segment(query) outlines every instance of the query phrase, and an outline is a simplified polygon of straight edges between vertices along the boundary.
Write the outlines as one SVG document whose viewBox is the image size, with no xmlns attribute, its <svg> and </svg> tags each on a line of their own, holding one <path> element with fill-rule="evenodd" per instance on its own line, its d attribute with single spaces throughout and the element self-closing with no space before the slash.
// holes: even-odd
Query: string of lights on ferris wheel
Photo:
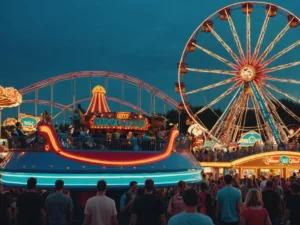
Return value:
<svg viewBox="0 0 300 225">
<path fill-rule="evenodd" d="M 226 144 L 237 141 L 242 132 L 246 131 L 245 123 L 248 110 L 254 111 L 257 124 L 257 130 L 266 141 L 275 138 L 276 142 L 287 142 L 289 131 L 277 112 L 276 105 L 281 108 L 288 114 L 298 121 L 300 118 L 280 102 L 270 91 L 277 93 L 296 103 L 300 103 L 299 99 L 271 84 L 267 81 L 290 84 L 300 84 L 300 80 L 291 79 L 284 77 L 275 77 L 271 76 L 272 73 L 294 67 L 300 65 L 300 61 L 297 61 L 271 67 L 268 66 L 292 50 L 299 46 L 300 39 L 272 56 L 269 56 L 273 49 L 289 30 L 299 27 L 299 18 L 287 10 L 276 5 L 262 2 L 243 2 L 230 5 L 218 11 L 210 16 L 194 31 L 185 47 L 178 65 L 178 81 L 177 86 L 184 106 L 191 119 L 199 125 L 212 139 Z M 186 55 L 197 50 L 203 52 L 231 68 L 231 70 L 226 70 L 189 67 L 186 61 Z M 222 86 L 232 84 L 229 88 L 215 99 L 205 105 L 197 112 L 193 112 L 188 102 L 187 98 L 192 95 Z M 223 75 L 228 78 L 219 82 L 195 89 L 187 90 L 188 86 L 184 81 L 184 78 L 188 72 L 194 72 L 202 74 L 216 74 Z M 211 130 L 207 129 L 203 123 L 199 118 L 199 115 L 208 109 L 212 109 L 212 107 L 234 92 L 236 92 L 225 110 Z M 211 34 L 230 55 L 233 61 L 225 58 L 197 43 L 197 39 L 201 31 L 203 33 Z M 251 30 L 251 14 L 261 6 L 265 7 L 265 18 L 255 46 L 252 55 Z M 287 20 L 286 24 L 264 50 L 262 50 L 262 44 L 267 33 L 271 18 L 275 17 L 279 14 L 286 16 Z M 214 20 L 216 17 L 221 20 L 227 21 L 239 54 L 235 53 L 232 49 L 222 38 L 214 26 Z M 240 8 L 246 16 L 245 22 L 246 28 L 246 40 L 245 53 L 231 14 Z M 249 106 L 251 100 L 253 107 Z M 239 127 L 242 129 L 235 129 Z"/>
</svg>

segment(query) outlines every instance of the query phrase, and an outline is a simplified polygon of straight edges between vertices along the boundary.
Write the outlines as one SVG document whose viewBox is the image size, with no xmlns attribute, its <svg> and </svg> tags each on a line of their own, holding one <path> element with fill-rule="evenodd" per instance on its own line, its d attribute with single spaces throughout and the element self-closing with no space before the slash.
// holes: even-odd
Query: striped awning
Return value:
<svg viewBox="0 0 300 225">
<path fill-rule="evenodd" d="M 99 85 L 95 87 L 92 92 L 93 95 L 89 106 L 86 113 L 87 114 L 103 113 L 110 112 L 110 110 L 106 101 L 106 97 L 105 96 L 106 92 L 104 88 L 101 86 Z"/>
</svg>

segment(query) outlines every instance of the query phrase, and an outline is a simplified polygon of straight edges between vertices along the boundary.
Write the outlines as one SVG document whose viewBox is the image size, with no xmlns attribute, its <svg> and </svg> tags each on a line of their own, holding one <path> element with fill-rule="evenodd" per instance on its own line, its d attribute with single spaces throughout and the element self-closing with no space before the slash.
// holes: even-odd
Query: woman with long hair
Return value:
<svg viewBox="0 0 300 225">
<path fill-rule="evenodd" d="M 185 207 L 183 200 L 183 194 L 187 187 L 187 186 L 186 182 L 182 181 L 180 181 L 177 183 L 176 190 L 177 188 L 176 192 L 177 192 L 170 200 L 168 206 L 167 215 L 169 218 L 172 217 L 172 216 L 184 211 Z"/>
<path fill-rule="evenodd" d="M 208 190 L 208 186 L 206 182 L 202 182 L 200 186 L 201 191 L 199 193 L 199 199 L 200 207 L 199 211 L 203 214 L 209 216 L 211 219 L 213 215 L 212 210 L 212 202 L 213 200 L 211 195 Z"/>
<path fill-rule="evenodd" d="M 245 200 L 245 207 L 242 211 L 240 215 L 240 225 L 272 225 L 270 218 L 267 211 L 263 206 L 262 196 L 260 191 L 256 189 L 250 189 L 248 193 Z"/>
</svg>

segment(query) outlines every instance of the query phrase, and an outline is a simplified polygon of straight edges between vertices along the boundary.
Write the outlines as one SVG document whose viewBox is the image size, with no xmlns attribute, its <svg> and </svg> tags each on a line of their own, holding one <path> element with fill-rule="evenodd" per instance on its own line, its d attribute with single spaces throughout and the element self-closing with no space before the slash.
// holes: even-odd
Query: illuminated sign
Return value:
<svg viewBox="0 0 300 225">
<path fill-rule="evenodd" d="M 254 131 L 250 131 L 250 132 L 245 133 L 238 142 L 240 146 L 251 146 L 255 145 L 256 142 L 260 142 L 261 140 L 261 135 Z"/>
<path fill-rule="evenodd" d="M 93 125 L 97 127 L 97 126 L 101 127 L 105 126 L 106 127 L 131 127 L 144 128 L 146 125 L 146 121 L 144 120 L 122 120 L 118 119 L 100 118 L 94 118 L 93 121 Z"/>
<path fill-rule="evenodd" d="M 36 128 L 38 121 L 39 123 L 39 118 L 29 115 L 24 114 L 20 114 L 19 119 L 19 120 L 21 123 L 23 127 L 23 130 L 28 132 L 34 131 Z"/>
<path fill-rule="evenodd" d="M 123 120 L 128 120 L 130 116 L 130 113 L 128 112 L 118 112 L 116 115 L 116 119 Z"/>
<path fill-rule="evenodd" d="M 284 156 L 273 156 L 264 158 L 263 161 L 266 165 L 289 165 L 300 166 L 300 157 L 290 157 L 286 156 L 282 155 Z"/>
</svg>

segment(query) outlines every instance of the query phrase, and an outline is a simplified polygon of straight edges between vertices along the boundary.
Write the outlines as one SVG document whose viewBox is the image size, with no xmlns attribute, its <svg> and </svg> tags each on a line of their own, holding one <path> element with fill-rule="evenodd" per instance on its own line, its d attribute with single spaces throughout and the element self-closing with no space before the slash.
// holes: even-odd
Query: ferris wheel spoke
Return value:
<svg viewBox="0 0 300 225">
<path fill-rule="evenodd" d="M 265 95 L 268 95 L 271 100 L 271 101 L 275 102 L 284 110 L 291 116 L 296 120 L 299 122 L 300 122 L 300 117 L 299 117 L 295 114 L 288 108 L 282 103 L 270 92 L 266 89 L 264 87 L 263 91 L 267 94 Z"/>
<path fill-rule="evenodd" d="M 246 28 L 247 44 L 247 62 L 249 65 L 251 58 L 251 19 L 250 14 L 248 9 L 249 5 L 247 3 L 247 11 L 246 20 L 246 24 L 247 30 Z"/>
<path fill-rule="evenodd" d="M 269 59 L 267 60 L 263 63 L 262 63 L 260 67 L 263 68 L 267 66 L 271 63 L 285 54 L 296 47 L 300 44 L 300 40 L 298 41 L 286 48 L 281 51 Z"/>
<path fill-rule="evenodd" d="M 188 71 L 203 73 L 208 73 L 219 74 L 228 75 L 235 76 L 238 74 L 234 71 L 219 70 L 207 69 L 201 69 L 191 68 L 187 68 Z"/>
<path fill-rule="evenodd" d="M 259 107 L 261 113 L 264 120 L 265 121 L 267 122 L 276 141 L 279 142 L 281 141 L 278 130 L 274 121 L 274 119 L 271 112 L 269 111 L 271 111 L 268 104 L 267 105 L 267 100 L 266 100 L 261 92 L 261 89 L 257 87 L 257 86 L 253 81 L 252 83 L 251 81 L 250 86 L 253 92 L 254 98 Z"/>
<path fill-rule="evenodd" d="M 243 49 L 238 35 L 236 30 L 235 26 L 231 17 L 228 13 L 226 9 L 225 11 L 226 15 L 227 16 L 229 25 L 234 38 L 240 55 L 243 62 L 245 63 L 246 61 L 245 55 Z"/>
<path fill-rule="evenodd" d="M 294 62 L 286 64 L 281 65 L 271 68 L 267 68 L 263 70 L 262 70 L 258 72 L 269 73 L 277 71 L 282 70 L 296 66 L 300 65 L 300 61 L 296 61 L 298 62 Z"/>
<path fill-rule="evenodd" d="M 274 86 L 269 84 L 265 84 L 265 87 L 267 87 L 280 94 L 283 95 L 288 98 L 295 102 L 300 103 L 300 99 L 299 101 L 297 98 L 290 95 L 285 92 L 281 91 L 281 90 Z"/>
<path fill-rule="evenodd" d="M 289 29 L 290 28 L 290 24 L 292 20 L 280 31 L 280 32 L 264 51 L 256 62 L 256 64 L 259 64 L 265 59 L 275 46 L 285 34 Z"/>
<path fill-rule="evenodd" d="M 213 57 L 227 65 L 232 68 L 236 70 L 238 70 L 239 67 L 228 60 L 205 48 L 194 43 L 192 44 L 202 51 Z"/>
<path fill-rule="evenodd" d="M 238 65 L 242 65 L 242 64 L 239 58 L 233 51 L 226 43 L 218 34 L 211 26 L 207 25 L 211 31 L 211 32 L 220 43 L 225 49 L 232 57 L 236 62 Z"/>
<path fill-rule="evenodd" d="M 270 12 L 271 8 L 272 7 L 269 7 L 268 12 L 267 11 L 266 16 L 260 33 L 256 46 L 254 50 L 253 56 L 251 61 L 253 62 L 256 61 L 257 58 L 263 41 L 266 31 L 266 29 L 267 29 L 270 17 L 268 16 Z"/>
<path fill-rule="evenodd" d="M 185 93 L 185 95 L 189 95 L 192 94 L 206 90 L 207 90 L 217 87 L 233 82 L 237 79 L 235 78 L 231 78 L 226 80 L 210 85 L 194 90 L 190 91 Z"/>
<path fill-rule="evenodd" d="M 196 113 L 194 114 L 197 115 L 203 112 L 209 108 L 210 108 L 221 100 L 227 96 L 234 90 L 237 88 L 237 85 L 235 84 L 232 86 L 226 91 L 214 100 L 207 105 L 202 108 Z"/>
<path fill-rule="evenodd" d="M 243 87 L 241 84 L 240 86 L 231 100 L 227 106 L 225 110 L 219 118 L 217 122 L 215 124 L 211 130 L 213 132 L 217 127 L 217 131 L 214 133 L 217 133 L 219 129 L 222 122 L 223 121 L 233 105 L 240 95 L 243 89 L 242 87 Z"/>
<path fill-rule="evenodd" d="M 283 83 L 287 83 L 300 84 L 300 80 L 288 79 L 278 78 L 272 77 L 267 75 L 264 79 L 267 80 L 275 81 Z"/>
</svg>

